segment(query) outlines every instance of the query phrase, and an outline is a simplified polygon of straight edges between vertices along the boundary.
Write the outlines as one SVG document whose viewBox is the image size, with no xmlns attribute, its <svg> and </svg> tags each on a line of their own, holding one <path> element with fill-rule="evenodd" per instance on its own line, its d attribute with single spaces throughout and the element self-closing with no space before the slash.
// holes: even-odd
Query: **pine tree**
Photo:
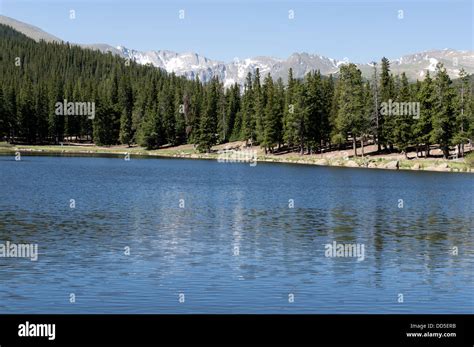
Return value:
<svg viewBox="0 0 474 347">
<path fill-rule="evenodd" d="M 175 131 L 176 123 L 175 125 L 176 120 L 174 112 L 174 102 L 173 98 L 174 94 L 171 89 L 170 85 L 165 84 L 160 91 L 158 95 L 158 105 L 160 116 L 162 123 L 164 135 L 163 143 L 171 144 L 175 141 L 176 135 Z"/>
<path fill-rule="evenodd" d="M 63 94 L 63 90 L 60 79 L 55 79 L 52 83 L 49 90 L 49 118 L 48 122 L 49 126 L 49 135 L 53 143 L 57 144 L 63 141 L 64 133 L 64 115 L 57 112 L 56 107 L 56 103 L 62 103 L 64 100 Z"/>
<path fill-rule="evenodd" d="M 307 105 L 308 118 L 307 131 L 308 150 L 317 149 L 321 144 L 322 135 L 321 128 L 323 120 L 324 105 L 322 83 L 319 70 L 316 74 L 311 72 L 307 74 L 305 80 L 306 98 L 305 102 Z"/>
<path fill-rule="evenodd" d="M 264 142 L 264 125 L 265 99 L 265 94 L 261 87 L 259 70 L 257 67 L 255 74 L 253 82 L 253 92 L 252 96 L 253 100 L 253 110 L 255 129 L 254 137 L 251 139 L 254 140 L 259 144 Z"/>
<path fill-rule="evenodd" d="M 335 122 L 337 133 L 339 139 L 345 139 L 350 135 L 352 139 L 354 154 L 354 156 L 357 156 L 357 136 L 364 134 L 364 119 L 366 116 L 366 104 L 364 100 L 363 85 L 361 71 L 357 68 L 355 64 L 349 64 L 341 67 L 340 74 L 340 87 L 338 103 L 338 110 Z"/>
<path fill-rule="evenodd" d="M 8 136 L 9 132 L 9 123 L 7 109 L 6 111 L 5 104 L 6 104 L 3 92 L 3 89 L 1 85 L 0 88 L 0 141 L 2 141 Z"/>
<path fill-rule="evenodd" d="M 29 143 L 36 143 L 36 127 L 37 123 L 33 97 L 33 88 L 31 80 L 29 78 L 25 78 L 25 82 L 23 83 L 23 87 L 20 92 L 18 102 L 18 112 L 19 132 L 18 134 L 22 141 Z"/>
<path fill-rule="evenodd" d="M 457 145 L 457 152 L 462 156 L 464 156 L 464 145 L 469 142 L 470 128 L 474 125 L 472 122 L 472 113 L 471 104 L 472 92 L 469 80 L 469 76 L 464 69 L 461 69 L 459 74 L 460 82 L 459 92 L 455 99 L 456 107 L 456 116 L 453 143 Z"/>
<path fill-rule="evenodd" d="M 425 148 L 425 157 L 429 156 L 431 141 L 430 143 L 430 138 L 432 130 L 432 123 L 434 100 L 434 85 L 429 73 L 427 70 L 427 74 L 420 87 L 418 90 L 417 97 L 420 103 L 420 114 L 418 119 L 414 120 L 413 129 L 413 139 L 416 146 L 417 157 L 421 148 Z"/>
<path fill-rule="evenodd" d="M 438 63 L 436 67 L 436 75 L 434 81 L 434 99 L 432 123 L 433 127 L 430 138 L 431 143 L 438 143 L 446 160 L 449 156 L 449 147 L 452 143 L 452 139 L 454 132 L 455 119 L 454 108 L 454 92 L 451 85 L 451 81 L 445 69 L 441 63 Z"/>
<path fill-rule="evenodd" d="M 264 88 L 263 88 L 265 95 L 262 96 L 266 101 L 265 110 L 264 108 L 263 132 L 264 132 L 261 145 L 263 145 L 265 150 L 266 154 L 269 149 L 272 153 L 275 147 L 279 141 L 279 131 L 280 125 L 279 118 L 280 116 L 277 91 L 273 83 L 272 77 L 268 74 L 264 82 Z"/>
<path fill-rule="evenodd" d="M 207 86 L 205 95 L 206 101 L 204 111 L 200 121 L 198 148 L 199 152 L 205 152 L 209 153 L 213 145 L 216 144 L 217 119 L 218 105 L 218 99 L 217 101 L 218 93 L 218 82 L 216 78 L 213 78 L 209 85 Z"/>
<path fill-rule="evenodd" d="M 101 146 L 114 145 L 118 143 L 119 139 L 120 113 L 117 109 L 115 105 L 112 105 L 108 99 L 104 98 L 100 102 L 99 106 L 97 108 L 93 123 L 93 139 L 96 144 Z"/>
<path fill-rule="evenodd" d="M 188 119 L 189 124 L 186 131 L 188 138 L 188 142 L 193 143 L 198 143 L 200 134 L 199 132 L 200 120 L 203 110 L 205 101 L 204 94 L 204 89 L 201 83 L 197 77 L 196 82 L 192 89 L 190 105 Z"/>
<path fill-rule="evenodd" d="M 80 133 L 81 117 L 87 118 L 87 115 L 73 114 L 64 114 L 65 130 L 65 135 L 69 141 L 73 141 L 73 137 L 77 138 Z M 70 102 L 79 102 L 83 101 L 82 92 L 84 90 L 81 78 L 75 84 L 68 82 L 65 88 L 65 98 Z"/>
<path fill-rule="evenodd" d="M 216 95 L 217 100 L 217 104 L 216 106 L 217 110 L 216 121 L 217 121 L 216 128 L 216 143 L 226 143 L 228 140 L 230 132 L 231 134 L 231 129 L 229 126 L 229 121 L 226 108 L 227 108 L 226 95 L 224 90 L 223 85 L 218 79 L 216 79 L 217 83 L 216 87 L 217 97 Z"/>
<path fill-rule="evenodd" d="M 254 94 L 253 89 L 252 76 L 250 72 L 247 74 L 246 81 L 244 87 L 244 92 L 242 98 L 242 107 L 241 105 L 242 113 L 242 132 L 241 137 L 245 140 L 247 145 L 249 140 L 252 144 L 255 139 L 255 128 L 254 108 L 254 103 L 253 96 Z"/>
<path fill-rule="evenodd" d="M 394 126 L 392 131 L 393 143 L 397 146 L 399 150 L 407 156 L 408 148 L 412 142 L 413 138 L 413 118 L 414 114 L 406 114 L 410 107 L 403 107 L 404 103 L 407 105 L 411 105 L 411 96 L 409 83 L 405 73 L 402 73 L 401 77 L 400 86 L 396 100 L 399 106 L 398 114 L 392 116 L 394 120 L 393 124 Z"/>
<path fill-rule="evenodd" d="M 283 124 L 285 104 L 285 87 L 282 78 L 278 78 L 275 87 L 275 103 L 276 105 L 274 110 L 276 122 L 275 126 L 276 130 L 276 137 L 279 149 L 283 143 Z"/>
<path fill-rule="evenodd" d="M 380 92 L 380 104 L 384 103 L 388 103 L 392 100 L 394 100 L 395 95 L 395 84 L 393 76 L 390 73 L 390 63 L 388 59 L 384 57 L 381 61 Z M 384 112 L 380 112 L 379 121 L 380 137 L 379 141 L 386 147 L 389 146 L 391 151 L 393 148 L 393 136 L 392 131 L 394 127 L 394 120 L 392 116 L 385 114 L 381 114 Z"/>
<path fill-rule="evenodd" d="M 334 80 L 331 74 L 328 79 L 323 79 L 322 84 L 322 91 L 323 95 L 322 98 L 323 102 L 322 109 L 322 117 L 320 125 L 321 133 L 321 149 L 326 146 L 326 144 L 330 142 L 331 128 L 331 119 L 330 121 L 333 100 L 334 98 Z"/>
<path fill-rule="evenodd" d="M 294 88 L 293 102 L 294 108 L 292 115 L 293 123 L 293 128 L 295 131 L 294 139 L 299 145 L 300 156 L 304 154 L 305 144 L 307 140 L 308 126 L 308 109 L 306 103 L 306 91 L 302 82 L 296 81 Z"/>
<path fill-rule="evenodd" d="M 372 125 L 374 104 L 373 103 L 373 99 L 374 97 L 372 91 L 373 89 L 368 80 L 365 84 L 363 91 L 363 107 L 359 127 L 359 132 L 361 147 L 361 153 L 364 157 L 364 150 L 365 142 L 374 132 Z"/>
<path fill-rule="evenodd" d="M 35 111 L 37 118 L 37 125 L 36 123 L 38 139 L 40 143 L 45 142 L 48 137 L 48 104 L 46 88 L 43 84 L 37 86 L 35 94 Z"/>
<path fill-rule="evenodd" d="M 128 76 L 124 75 L 121 78 L 119 88 L 119 106 L 121 110 L 120 123 L 120 131 L 119 136 L 121 144 L 127 144 L 129 147 L 133 138 L 132 120 L 133 106 L 133 94 L 131 84 Z"/>
<path fill-rule="evenodd" d="M 381 150 L 381 140 L 380 142 L 381 134 L 381 123 L 382 121 L 380 113 L 379 104 L 380 106 L 379 86 L 377 66 L 377 62 L 373 62 L 373 71 L 374 69 L 373 76 L 372 84 L 373 90 L 373 102 L 371 124 L 372 132 L 374 136 L 374 141 L 377 145 L 377 151 L 380 152 Z"/>
<path fill-rule="evenodd" d="M 340 78 L 336 84 L 335 83 L 334 91 L 332 99 L 330 112 L 329 116 L 330 130 L 331 128 L 330 135 L 330 148 L 334 143 L 340 149 L 342 149 L 346 142 L 347 138 L 346 134 L 345 134 L 340 130 L 339 125 L 338 115 L 339 111 L 339 100 L 341 99 L 342 85 Z"/>
<path fill-rule="evenodd" d="M 189 98 L 186 93 L 184 96 L 180 85 L 175 89 L 174 104 L 175 128 L 175 138 L 172 145 L 180 145 L 186 143 L 187 137 L 186 131 L 187 121 L 186 123 L 187 116 L 187 112 L 189 109 Z"/>
<path fill-rule="evenodd" d="M 296 81 L 293 77 L 293 71 L 291 67 L 288 72 L 287 86 L 285 100 L 285 105 L 283 125 L 284 141 L 290 149 L 294 146 L 296 141 L 296 127 L 295 114 L 294 110 L 295 106 L 295 97 Z"/>
<path fill-rule="evenodd" d="M 6 102 L 4 106 L 8 114 L 7 118 L 9 123 L 9 128 L 10 132 L 8 136 L 10 142 L 15 142 L 15 138 L 19 131 L 18 130 L 17 108 L 18 108 L 15 88 L 9 87 L 11 88 L 7 88 L 5 93 L 4 98 Z"/>
<path fill-rule="evenodd" d="M 240 92 L 240 86 L 236 83 L 231 86 L 227 92 L 226 96 L 227 102 L 226 109 L 226 113 L 228 121 L 228 125 L 227 132 L 230 140 L 235 140 L 239 139 L 241 131 L 242 123 L 240 108 L 241 101 Z"/>
<path fill-rule="evenodd" d="M 165 136 L 159 111 L 156 103 L 147 106 L 144 116 L 144 120 L 140 127 L 138 131 L 138 144 L 148 149 L 154 149 L 158 148 L 164 144 L 165 140 Z"/>
</svg>

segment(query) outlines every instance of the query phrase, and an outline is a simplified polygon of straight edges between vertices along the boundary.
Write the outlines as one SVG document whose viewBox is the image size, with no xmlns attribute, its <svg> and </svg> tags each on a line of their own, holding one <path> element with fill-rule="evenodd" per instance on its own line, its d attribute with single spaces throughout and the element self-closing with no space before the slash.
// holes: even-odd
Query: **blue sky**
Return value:
<svg viewBox="0 0 474 347">
<path fill-rule="evenodd" d="M 0 0 L 0 10 L 1 14 L 32 24 L 66 41 L 81 43 L 104 43 L 142 50 L 154 50 L 165 49 L 181 52 L 193 51 L 214 59 L 229 61 L 236 57 L 242 58 L 263 55 L 285 58 L 294 52 L 305 52 L 319 54 L 337 59 L 347 58 L 356 62 L 366 62 L 386 56 L 392 58 L 424 50 L 450 48 L 465 50 L 473 50 L 473 0 L 400 0 L 396 1 L 378 0 L 338 0 L 332 1 L 310 0 L 291 1 L 285 0 L 229 0 L 225 1 L 209 0 L 182 1 L 178 0 L 94 0 L 71 1 L 65 0 Z M 75 11 L 76 18 L 71 20 L 68 13 L 71 9 Z M 179 12 L 183 8 L 185 12 L 185 19 L 179 19 Z M 294 19 L 289 19 L 289 10 L 294 10 Z M 403 10 L 403 18 L 399 19 L 399 10 Z"/>
</svg>

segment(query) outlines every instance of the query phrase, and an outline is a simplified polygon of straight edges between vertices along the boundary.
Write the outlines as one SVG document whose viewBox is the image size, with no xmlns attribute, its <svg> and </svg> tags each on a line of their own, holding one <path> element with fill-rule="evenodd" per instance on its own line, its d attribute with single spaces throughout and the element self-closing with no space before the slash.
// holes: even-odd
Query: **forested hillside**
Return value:
<svg viewBox="0 0 474 347">
<path fill-rule="evenodd" d="M 312 153 L 350 146 L 357 152 L 357 146 L 368 143 L 378 143 L 380 150 L 405 152 L 412 147 L 429 155 L 430 146 L 437 145 L 449 157 L 449 149 L 456 145 L 462 153 L 462 145 L 474 138 L 472 79 L 461 71 L 460 79 L 453 83 L 440 63 L 434 74 L 414 83 L 409 83 L 405 75 L 393 76 L 390 72 L 390 62 L 384 58 L 374 71 L 374 79 L 365 80 L 354 64 L 343 65 L 337 78 L 323 76 L 317 71 L 310 73 L 302 80 L 294 79 L 290 69 L 287 84 L 256 72 L 248 75 L 243 90 L 236 84 L 226 90 L 217 78 L 206 84 L 170 74 L 151 66 L 143 66 L 116 56 L 67 44 L 36 42 L 6 26 L 0 24 L 0 137 L 10 142 L 36 144 L 68 141 L 93 142 L 99 145 L 136 144 L 149 148 L 189 143 L 196 144 L 200 151 L 209 151 L 213 145 L 234 140 L 243 140 L 252 145 L 258 144 L 271 152 L 284 148 L 302 153 Z M 66 101 L 95 103 L 94 116 L 68 113 L 58 114 L 56 104 Z M 414 105 L 408 112 L 401 112 L 401 107 Z"/>
</svg>

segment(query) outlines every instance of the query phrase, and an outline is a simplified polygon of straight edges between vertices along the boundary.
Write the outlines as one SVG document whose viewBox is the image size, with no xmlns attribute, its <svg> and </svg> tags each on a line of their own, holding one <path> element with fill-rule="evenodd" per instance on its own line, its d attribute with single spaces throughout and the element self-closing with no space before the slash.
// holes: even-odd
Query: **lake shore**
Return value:
<svg viewBox="0 0 474 347">
<path fill-rule="evenodd" d="M 341 167 L 398 170 L 431 171 L 444 172 L 458 172 L 473 173 L 474 169 L 467 164 L 463 159 L 446 160 L 438 157 L 418 158 L 412 152 L 408 159 L 398 153 L 374 155 L 374 146 L 366 146 L 364 158 L 360 154 L 360 148 L 358 149 L 359 157 L 354 157 L 352 151 L 333 151 L 321 154 L 311 154 L 300 155 L 296 152 L 273 154 L 265 154 L 262 148 L 256 147 L 246 150 L 248 155 L 250 150 L 253 156 L 245 156 L 244 160 L 248 161 L 250 165 L 255 165 L 255 157 L 257 162 L 262 162 Z M 178 158 L 187 159 L 201 159 L 227 161 L 243 161 L 240 149 L 244 147 L 242 142 L 238 141 L 212 147 L 214 152 L 208 153 L 200 153 L 191 145 L 186 145 L 149 150 L 136 146 L 129 147 L 125 146 L 99 146 L 88 144 L 40 145 L 12 145 L 0 142 L 0 154 L 10 153 L 13 155 L 17 152 L 28 155 L 32 154 L 84 156 L 120 156 L 133 158 L 133 156 Z M 223 160 L 222 151 L 227 151 L 228 155 Z M 234 158 L 231 153 L 237 154 Z"/>
</svg>

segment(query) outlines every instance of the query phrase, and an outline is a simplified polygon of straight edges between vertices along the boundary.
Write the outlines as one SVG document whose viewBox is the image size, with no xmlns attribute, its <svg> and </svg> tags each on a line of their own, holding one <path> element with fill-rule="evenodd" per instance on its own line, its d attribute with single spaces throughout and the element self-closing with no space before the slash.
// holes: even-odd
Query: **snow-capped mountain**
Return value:
<svg viewBox="0 0 474 347">
<path fill-rule="evenodd" d="M 227 63 L 207 58 L 196 53 L 178 53 L 165 50 L 141 52 L 121 46 L 116 47 L 122 56 L 135 61 L 140 64 L 151 64 L 164 70 L 191 78 L 199 77 L 200 80 L 206 82 L 216 76 L 223 81 L 225 86 L 229 86 L 235 83 L 243 84 L 248 73 L 254 73 L 258 67 L 262 77 L 270 73 L 273 78 L 281 78 L 286 81 L 289 67 L 293 68 L 294 78 L 300 78 L 310 71 L 315 70 L 320 70 L 322 74 L 328 75 L 337 72 L 339 65 L 343 62 L 317 55 L 312 55 L 305 53 L 295 53 L 285 60 L 262 56 L 258 57 L 242 59 L 235 59 L 231 62 Z"/>
<path fill-rule="evenodd" d="M 202 81 L 206 82 L 215 77 L 224 82 L 226 87 L 236 83 L 243 85 L 248 72 L 254 73 L 258 67 L 262 78 L 270 73 L 273 78 L 281 78 L 286 81 L 289 68 L 293 69 L 294 78 L 303 78 L 309 71 L 320 70 L 323 75 L 337 74 L 341 65 L 348 63 L 348 60 L 336 60 L 320 55 L 304 53 L 295 53 L 285 59 L 262 56 L 252 58 L 236 59 L 230 62 L 224 62 L 208 58 L 193 52 L 181 53 L 166 50 L 148 51 L 139 51 L 121 46 L 116 47 L 106 44 L 77 44 L 83 47 L 112 53 L 135 61 L 140 64 L 150 64 L 161 69 L 194 79 L 198 77 Z M 452 78 L 457 78 L 462 67 L 470 74 L 474 73 L 474 51 L 462 51 L 451 49 L 425 51 L 403 56 L 397 59 L 391 59 L 391 72 L 396 75 L 405 72 L 410 80 L 423 79 L 427 71 L 434 72 L 438 62 L 442 62 Z M 62 42 L 62 40 L 36 27 L 5 16 L 0 16 L 0 24 L 6 24 L 36 40 L 55 41 Z M 373 73 L 373 66 L 370 62 L 362 64 L 357 64 L 363 75 L 369 78 Z"/>
<path fill-rule="evenodd" d="M 226 80 L 226 65 L 221 62 L 209 59 L 196 53 L 178 53 L 166 50 L 152 51 L 143 52 L 127 48 L 122 46 L 118 46 L 117 49 L 123 57 L 133 60 L 140 64 L 150 64 L 156 67 L 161 68 L 171 73 L 171 72 L 191 78 L 199 77 L 202 81 L 206 82 L 215 76 L 222 80 Z"/>
<path fill-rule="evenodd" d="M 229 86 L 234 83 L 243 84 L 248 72 L 253 72 L 258 68 L 262 77 L 269 73 L 274 78 L 281 78 L 286 81 L 289 68 L 293 69 L 294 78 L 303 78 L 309 71 L 320 70 L 323 75 L 337 74 L 341 65 L 349 62 L 345 60 L 337 60 L 319 55 L 304 53 L 295 53 L 284 60 L 263 56 L 238 60 L 227 63 L 210 59 L 195 53 L 179 53 L 168 51 L 155 51 L 143 52 L 132 50 L 119 46 L 117 48 L 123 57 L 128 58 L 142 64 L 148 63 L 171 72 L 191 78 L 199 77 L 203 81 L 207 81 L 216 76 L 223 81 L 225 86 Z M 403 56 L 397 59 L 391 59 L 391 72 L 396 75 L 405 72 L 410 80 L 423 79 L 427 71 L 431 73 L 435 71 L 437 63 L 442 62 L 451 78 L 457 78 L 462 67 L 469 73 L 474 73 L 474 51 L 459 51 L 451 49 L 427 51 Z M 365 77 L 371 77 L 373 72 L 373 66 L 370 62 L 365 64 L 357 64 Z"/>
<path fill-rule="evenodd" d="M 444 49 L 442 50 L 433 50 L 404 56 L 392 62 L 391 66 L 393 71 L 400 74 L 403 70 L 413 78 L 422 78 L 426 75 L 426 71 L 434 72 L 438 63 L 442 63 L 450 76 L 457 77 L 461 68 L 464 68 L 467 72 L 472 73 L 474 72 L 474 51 L 461 51 L 450 49 Z"/>
<path fill-rule="evenodd" d="M 459 73 L 462 67 L 470 74 L 474 73 L 474 51 L 462 51 L 451 49 L 445 49 L 441 50 L 433 50 L 421 52 L 403 56 L 397 59 L 390 59 L 390 67 L 391 71 L 395 76 L 404 72 L 410 80 L 423 79 L 428 71 L 429 71 L 432 77 L 438 63 L 442 63 L 446 69 L 451 78 L 455 78 L 459 77 Z M 370 64 L 358 64 L 364 76 L 369 76 L 372 72 L 374 67 Z"/>
<path fill-rule="evenodd" d="M 260 57 L 242 60 L 235 60 L 229 63 L 225 63 L 220 61 L 209 59 L 196 53 L 178 53 L 166 50 L 152 51 L 143 52 L 119 46 L 117 48 L 123 57 L 133 60 L 140 64 L 151 64 L 156 67 L 161 68 L 171 73 L 171 72 L 191 78 L 199 77 L 200 80 L 206 82 L 215 77 L 217 77 L 224 82 L 227 87 L 235 83 L 240 84 L 244 82 L 248 72 L 254 72 L 259 67 L 261 75 L 274 71 L 273 67 L 281 61 L 279 60 L 267 57 Z"/>
</svg>

